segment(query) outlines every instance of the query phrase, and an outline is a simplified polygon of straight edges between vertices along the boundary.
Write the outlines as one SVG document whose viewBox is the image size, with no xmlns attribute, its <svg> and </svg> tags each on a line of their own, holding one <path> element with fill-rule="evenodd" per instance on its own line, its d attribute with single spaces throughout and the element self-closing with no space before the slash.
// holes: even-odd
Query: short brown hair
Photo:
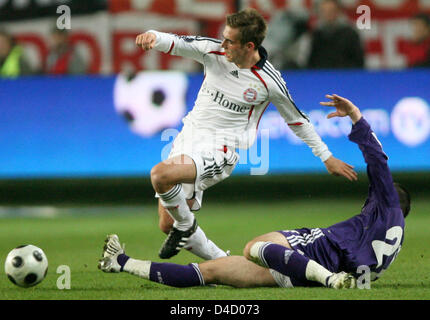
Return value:
<svg viewBox="0 0 430 320">
<path fill-rule="evenodd" d="M 408 191 L 400 184 L 394 181 L 394 185 L 396 190 L 398 194 L 400 205 L 401 208 L 405 219 L 408 214 L 409 214 L 411 207 L 411 197 Z"/>
<path fill-rule="evenodd" d="M 249 42 L 254 43 L 256 49 L 260 47 L 266 35 L 267 28 L 267 24 L 262 16 L 256 9 L 248 8 L 236 13 L 231 14 L 227 16 L 226 21 L 227 26 L 234 28 L 238 28 L 239 30 L 240 43 L 243 45 Z"/>
</svg>

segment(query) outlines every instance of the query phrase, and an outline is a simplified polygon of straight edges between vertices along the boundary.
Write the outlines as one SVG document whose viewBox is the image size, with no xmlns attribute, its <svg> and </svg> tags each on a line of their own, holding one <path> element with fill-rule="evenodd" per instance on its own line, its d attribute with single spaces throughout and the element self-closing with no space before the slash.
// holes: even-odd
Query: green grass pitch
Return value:
<svg viewBox="0 0 430 320">
<path fill-rule="evenodd" d="M 195 299 L 212 300 L 224 299 L 245 300 L 273 299 L 277 300 L 322 299 L 430 299 L 430 243 L 429 239 L 430 213 L 430 200 L 415 199 L 411 214 L 406 221 L 405 240 L 398 258 L 381 278 L 373 283 L 370 290 L 347 290 L 339 291 L 322 288 L 296 288 L 292 289 L 272 288 L 237 289 L 225 286 L 178 289 L 157 284 L 126 274 L 106 274 L 97 269 L 97 261 L 101 255 L 104 237 L 110 233 L 117 233 L 126 245 L 126 251 L 131 257 L 159 261 L 157 254 L 160 246 L 165 237 L 158 228 L 156 206 L 95 208 L 87 207 L 59 210 L 66 213 L 44 218 L 18 217 L 4 217 L 0 219 L 0 254 L 1 258 L 0 299 L 26 300 L 31 299 L 145 299 L 153 300 L 178 299 L 191 300 Z M 325 227 L 358 213 L 363 203 L 359 200 L 303 200 L 272 203 L 206 203 L 197 215 L 199 223 L 210 238 L 223 248 L 231 250 L 232 254 L 240 255 L 247 241 L 258 235 L 276 230 L 304 227 Z M 42 283 L 32 288 L 25 289 L 14 286 L 4 274 L 4 260 L 11 249 L 22 244 L 33 244 L 42 248 L 48 256 L 49 270 L 47 277 Z M 57 267 L 65 264 L 71 268 L 71 290 L 61 290 L 57 289 Z M 168 262 L 185 264 L 202 261 L 185 250 Z M 24 208 L 19 212 L 28 210 Z"/>
</svg>

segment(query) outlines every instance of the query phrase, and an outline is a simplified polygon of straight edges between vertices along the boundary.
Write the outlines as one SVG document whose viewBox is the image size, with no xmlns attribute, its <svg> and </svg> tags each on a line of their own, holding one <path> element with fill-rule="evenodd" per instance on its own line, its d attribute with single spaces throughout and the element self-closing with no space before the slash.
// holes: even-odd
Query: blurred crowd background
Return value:
<svg viewBox="0 0 430 320">
<path fill-rule="evenodd" d="M 396 70 L 408 68 L 430 67 L 430 1 L 420 0 L 213 0 L 95 0 L 89 1 L 67 0 L 26 0 L 0 0 L 0 77 L 13 77 L 31 75 L 115 74 L 123 72 L 136 72 L 142 70 L 161 70 L 165 69 L 192 72 L 200 72 L 200 64 L 155 52 L 144 52 L 135 46 L 135 36 L 150 29 L 185 35 L 198 35 L 220 38 L 224 25 L 226 14 L 248 7 L 253 7 L 262 12 L 269 24 L 267 37 L 263 44 L 268 51 L 273 64 L 280 70 L 301 69 L 347 69 Z M 71 11 L 71 29 L 59 29 L 56 22 L 60 19 L 65 19 L 61 10 L 57 11 L 60 5 L 67 5 Z M 356 23 L 367 12 L 367 25 Z M 367 11 L 357 11 L 364 5 Z"/>
</svg>

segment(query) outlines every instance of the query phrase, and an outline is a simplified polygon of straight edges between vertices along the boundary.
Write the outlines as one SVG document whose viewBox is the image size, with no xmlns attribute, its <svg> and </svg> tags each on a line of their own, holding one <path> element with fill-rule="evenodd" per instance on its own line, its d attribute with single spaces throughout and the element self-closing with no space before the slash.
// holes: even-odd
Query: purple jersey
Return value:
<svg viewBox="0 0 430 320">
<path fill-rule="evenodd" d="M 339 269 L 356 274 L 359 266 L 368 266 L 372 274 L 372 280 L 376 280 L 394 260 L 401 248 L 403 241 L 404 219 L 397 194 L 387 162 L 388 158 L 383 151 L 381 145 L 365 119 L 361 118 L 352 128 L 349 138 L 352 142 L 357 143 L 364 156 L 367 166 L 367 172 L 370 184 L 368 197 L 362 209 L 361 213 L 349 219 L 326 228 L 321 228 L 322 232 L 339 251 Z"/>
</svg>

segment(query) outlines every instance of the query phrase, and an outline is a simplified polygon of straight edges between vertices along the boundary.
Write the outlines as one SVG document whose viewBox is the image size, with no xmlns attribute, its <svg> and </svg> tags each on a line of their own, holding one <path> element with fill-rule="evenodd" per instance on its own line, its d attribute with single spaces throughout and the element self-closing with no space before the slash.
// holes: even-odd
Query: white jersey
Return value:
<svg viewBox="0 0 430 320">
<path fill-rule="evenodd" d="M 311 148 L 313 153 L 324 161 L 330 157 L 331 153 L 321 139 L 305 114 L 298 109 L 291 97 L 281 74 L 268 62 L 266 50 L 260 46 L 259 51 L 261 59 L 256 65 L 248 69 L 241 69 L 234 63 L 227 61 L 220 40 L 196 36 L 180 36 L 149 30 L 156 35 L 155 49 L 169 54 L 191 58 L 203 64 L 205 77 L 193 108 L 183 120 L 184 127 L 192 130 L 197 137 L 235 148 L 247 149 L 254 143 L 256 136 L 260 119 L 270 102 L 274 104 L 281 115 L 295 134 Z"/>
</svg>

